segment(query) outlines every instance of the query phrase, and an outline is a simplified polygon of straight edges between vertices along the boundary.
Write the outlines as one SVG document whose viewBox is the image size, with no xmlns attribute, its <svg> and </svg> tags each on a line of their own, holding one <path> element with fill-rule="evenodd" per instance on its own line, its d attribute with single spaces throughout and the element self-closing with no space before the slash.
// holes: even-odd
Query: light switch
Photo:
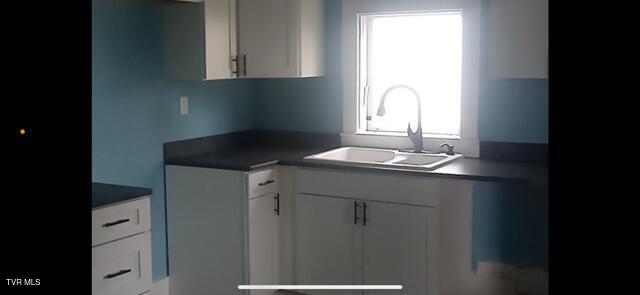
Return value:
<svg viewBox="0 0 640 295">
<path fill-rule="evenodd" d="M 181 115 L 185 115 L 188 114 L 188 97 L 186 96 L 181 96 L 180 99 L 180 111 Z"/>
</svg>

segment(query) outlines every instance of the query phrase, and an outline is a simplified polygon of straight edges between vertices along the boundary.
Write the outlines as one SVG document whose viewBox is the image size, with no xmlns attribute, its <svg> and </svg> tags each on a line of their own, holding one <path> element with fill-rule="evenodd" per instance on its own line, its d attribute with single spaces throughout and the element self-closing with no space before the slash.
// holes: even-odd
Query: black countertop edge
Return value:
<svg viewBox="0 0 640 295">
<path fill-rule="evenodd" d="M 226 170 L 243 171 L 248 172 L 270 167 L 278 165 L 282 165 L 280 160 L 274 160 L 258 164 L 249 165 L 243 164 L 223 164 L 225 163 L 216 164 L 201 162 L 186 162 L 178 160 L 173 160 L 165 163 L 165 165 L 184 166 L 188 167 L 205 168 Z"/>
<path fill-rule="evenodd" d="M 279 165 L 309 168 L 327 169 L 371 173 L 378 173 L 413 176 L 424 177 L 429 177 L 488 182 L 504 182 L 520 184 L 546 184 L 548 178 L 546 168 L 538 168 L 538 170 L 544 170 L 537 173 L 533 173 L 528 175 L 518 175 L 496 174 L 477 172 L 472 173 L 463 171 L 465 169 L 469 170 L 469 161 L 475 161 L 486 164 L 484 166 L 489 166 L 487 162 L 482 160 L 470 158 L 458 159 L 463 162 L 454 162 L 447 165 L 455 165 L 457 171 L 451 171 L 452 167 L 445 166 L 431 170 L 423 170 L 395 168 L 375 166 L 363 164 L 359 165 L 354 165 L 335 163 L 328 163 L 310 162 L 302 160 L 300 161 L 279 161 Z M 516 170 L 522 170 L 526 169 L 524 165 L 518 164 Z M 485 170 L 491 169 L 491 167 L 486 167 Z M 507 163 L 511 165 L 514 163 Z"/>
<path fill-rule="evenodd" d="M 128 186 L 106 183 L 92 182 L 92 209 L 114 204 L 138 198 L 152 195 L 152 188 Z"/>
</svg>

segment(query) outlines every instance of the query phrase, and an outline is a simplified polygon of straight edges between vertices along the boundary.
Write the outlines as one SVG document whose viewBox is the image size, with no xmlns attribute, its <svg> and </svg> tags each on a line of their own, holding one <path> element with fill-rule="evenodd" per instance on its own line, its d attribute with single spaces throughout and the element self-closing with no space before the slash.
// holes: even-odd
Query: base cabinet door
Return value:
<svg viewBox="0 0 640 295">
<path fill-rule="evenodd" d="M 359 284 L 361 279 L 362 252 L 361 254 L 362 232 L 360 222 L 355 224 L 355 200 L 300 194 L 296 195 L 296 258 L 295 271 L 297 284 L 315 285 L 326 284 Z M 304 294 L 336 294 L 335 290 L 331 292 L 318 290 L 303 290 Z M 361 294 L 361 291 L 347 292 L 340 292 L 340 294 Z"/>
<path fill-rule="evenodd" d="M 249 279 L 251 285 L 273 285 L 280 284 L 279 253 L 279 222 L 278 217 L 279 197 L 279 193 L 270 193 L 250 199 L 248 204 L 249 212 L 249 266 L 250 270 Z M 274 291 L 264 290 L 252 290 L 249 294 L 256 295 L 262 295 L 273 294 Z"/>
<path fill-rule="evenodd" d="M 429 235 L 428 226 L 429 222 L 428 217 L 431 209 L 427 207 L 367 201 L 363 203 L 367 221 L 363 228 L 363 251 L 364 257 L 363 266 L 363 283 L 375 285 L 403 285 L 403 290 L 366 290 L 363 294 L 428 294 L 427 281 L 427 243 Z"/>
<path fill-rule="evenodd" d="M 245 206 L 247 198 L 242 188 L 245 174 L 237 171 L 166 165 L 166 193 L 169 272 L 170 277 L 169 294 L 178 295 L 247 294 L 238 289 L 238 285 L 246 284 L 245 247 Z"/>
</svg>

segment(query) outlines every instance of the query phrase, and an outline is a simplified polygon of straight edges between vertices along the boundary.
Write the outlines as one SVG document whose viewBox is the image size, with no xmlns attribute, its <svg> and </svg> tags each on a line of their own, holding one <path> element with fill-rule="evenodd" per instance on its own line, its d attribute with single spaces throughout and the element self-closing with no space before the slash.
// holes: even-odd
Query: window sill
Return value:
<svg viewBox="0 0 640 295">
<path fill-rule="evenodd" d="M 412 149 L 413 145 L 407 135 L 394 132 L 364 132 L 349 133 L 345 132 L 341 133 L 341 144 L 344 146 L 355 146 L 394 149 Z M 471 157 L 475 158 L 479 157 L 479 143 L 477 139 L 463 138 L 458 136 L 432 135 L 423 135 L 423 141 L 424 149 L 430 151 L 442 151 L 440 144 L 447 143 L 455 146 L 454 151 L 462 154 L 466 157 Z"/>
<path fill-rule="evenodd" d="M 363 131 L 358 131 L 354 134 L 356 135 L 375 136 L 382 136 L 403 137 L 407 137 L 407 133 L 405 132 L 385 132 Z M 459 140 L 461 139 L 461 137 L 457 135 L 435 134 L 423 134 L 423 138 L 425 139 L 430 138 L 436 139 Z"/>
</svg>

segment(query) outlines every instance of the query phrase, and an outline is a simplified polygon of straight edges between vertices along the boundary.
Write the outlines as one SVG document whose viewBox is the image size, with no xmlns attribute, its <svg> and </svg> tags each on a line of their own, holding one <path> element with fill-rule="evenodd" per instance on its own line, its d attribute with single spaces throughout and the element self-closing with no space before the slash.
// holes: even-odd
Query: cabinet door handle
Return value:
<svg viewBox="0 0 640 295">
<path fill-rule="evenodd" d="M 105 279 L 111 279 L 127 273 L 131 272 L 131 269 L 125 269 L 114 273 L 108 274 L 103 277 Z"/>
<path fill-rule="evenodd" d="M 267 181 L 259 183 L 258 186 L 263 186 L 276 182 L 273 180 L 267 180 Z"/>
<path fill-rule="evenodd" d="M 280 208 L 280 202 L 279 193 L 277 193 L 275 197 L 274 195 L 274 198 L 276 202 L 276 206 L 274 210 L 277 216 L 279 216 Z"/>
<path fill-rule="evenodd" d="M 124 223 L 128 222 L 131 220 L 129 219 L 121 219 L 113 222 L 109 222 L 102 225 L 102 227 L 109 227 Z"/>
<path fill-rule="evenodd" d="M 367 207 L 368 207 L 366 202 L 364 202 L 363 205 L 363 225 L 366 226 L 367 222 L 367 216 L 366 218 L 367 212 Z"/>
<path fill-rule="evenodd" d="M 243 54 L 243 68 L 244 76 L 247 76 L 247 69 L 246 54 Z"/>
<path fill-rule="evenodd" d="M 238 77 L 238 60 L 237 56 L 235 57 L 232 56 L 231 60 L 231 64 L 232 74 Z"/>
<path fill-rule="evenodd" d="M 358 206 L 359 206 L 357 201 L 354 201 L 354 224 L 356 224 L 357 226 L 359 218 L 357 212 Z"/>
</svg>

